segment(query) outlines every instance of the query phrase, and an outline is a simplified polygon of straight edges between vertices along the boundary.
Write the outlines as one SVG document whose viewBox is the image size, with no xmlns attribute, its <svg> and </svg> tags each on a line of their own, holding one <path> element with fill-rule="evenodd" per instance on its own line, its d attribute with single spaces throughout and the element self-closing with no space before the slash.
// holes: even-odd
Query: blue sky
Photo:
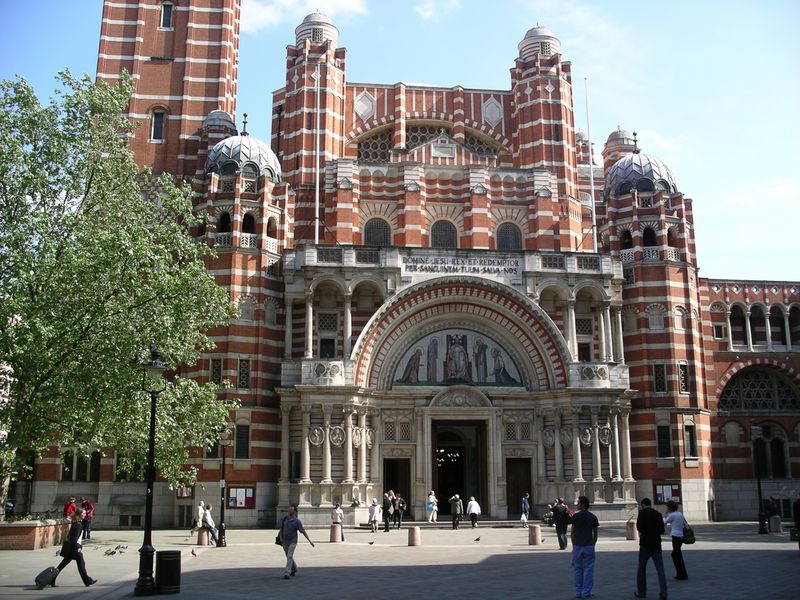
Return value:
<svg viewBox="0 0 800 600">
<path fill-rule="evenodd" d="M 674 0 L 670 2 L 551 0 L 312 0 L 243 0 L 237 123 L 247 111 L 251 133 L 268 140 L 271 92 L 283 85 L 286 46 L 294 43 L 294 28 L 315 8 L 331 16 L 340 31 L 339 45 L 348 48 L 347 73 L 349 81 L 385 83 L 406 82 L 505 90 L 510 87 L 509 70 L 518 54 L 517 44 L 536 23 L 549 27 L 561 41 L 563 60 L 572 61 L 576 126 L 585 131 L 584 77 L 589 81 L 592 138 L 598 152 L 610 132 L 618 126 L 637 132 L 642 150 L 663 159 L 673 170 L 679 189 L 694 201 L 698 262 L 702 277 L 761 280 L 799 280 L 797 228 L 800 191 L 797 181 L 800 160 L 800 40 L 796 30 L 800 17 L 800 2 L 793 0 L 742 1 L 738 0 Z M 102 0 L 2 0 L 0 79 L 24 75 L 44 98 L 53 93 L 55 72 L 67 66 L 75 73 L 95 74 Z"/>
</svg>

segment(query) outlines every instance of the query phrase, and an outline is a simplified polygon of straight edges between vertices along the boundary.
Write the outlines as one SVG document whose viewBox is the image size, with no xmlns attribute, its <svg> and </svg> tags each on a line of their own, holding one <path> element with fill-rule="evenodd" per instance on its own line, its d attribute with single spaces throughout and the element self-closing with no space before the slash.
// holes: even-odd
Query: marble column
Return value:
<svg viewBox="0 0 800 600">
<path fill-rule="evenodd" d="M 305 307 L 305 341 L 304 358 L 312 358 L 314 353 L 313 352 L 313 293 L 310 292 L 306 294 Z"/>
<path fill-rule="evenodd" d="M 585 481 L 583 476 L 582 467 L 582 459 L 580 435 L 579 425 L 580 409 L 575 409 L 572 413 L 573 455 L 573 464 L 574 476 L 573 481 L 577 482 L 581 482 Z"/>
<path fill-rule="evenodd" d="M 324 431 L 323 454 L 323 471 L 321 483 L 332 483 L 331 474 L 331 439 L 330 441 L 331 423 L 332 405 L 328 404 L 323 404 L 323 415 L 324 419 L 323 426 Z"/>
<path fill-rule="evenodd" d="M 767 343 L 767 347 L 768 351 L 772 351 L 771 327 L 769 317 L 769 312 L 766 312 L 764 320 L 765 322 L 765 327 Z"/>
<path fill-rule="evenodd" d="M 535 414 L 536 422 L 537 454 L 537 476 L 539 481 L 543 482 L 546 477 L 545 447 L 543 442 L 544 420 L 544 414 L 538 409 Z"/>
<path fill-rule="evenodd" d="M 601 461 L 602 461 L 599 437 L 599 430 L 598 415 L 599 409 L 595 407 L 591 411 L 592 433 L 593 433 L 592 440 L 593 479 L 593 481 L 605 481 L 602 472 Z"/>
<path fill-rule="evenodd" d="M 302 428 L 301 451 L 301 478 L 300 483 L 311 483 L 310 474 L 310 459 L 309 436 L 311 406 L 302 406 Z"/>
<path fill-rule="evenodd" d="M 621 364 L 625 364 L 624 353 L 624 341 L 623 334 L 622 311 L 622 306 L 615 307 L 616 327 L 616 342 L 617 340 L 616 356 L 617 362 Z"/>
<path fill-rule="evenodd" d="M 747 310 L 745 315 L 746 333 L 746 338 L 748 349 L 749 351 L 753 351 L 752 331 L 750 321 L 751 311 Z"/>
<path fill-rule="evenodd" d="M 293 301 L 290 297 L 285 300 L 285 320 L 284 343 L 284 350 L 283 355 L 284 359 L 291 359 L 292 353 L 292 334 L 293 336 L 292 327 L 293 327 L 292 320 Z"/>
<path fill-rule="evenodd" d="M 375 482 L 382 478 L 382 471 L 380 461 L 380 452 L 379 435 L 382 440 L 381 422 L 380 424 L 377 411 L 374 411 L 370 414 L 373 431 L 373 438 L 374 440 L 371 455 L 370 481 Z"/>
<path fill-rule="evenodd" d="M 633 481 L 632 473 L 631 452 L 631 445 L 629 419 L 630 409 L 621 409 L 620 414 L 622 421 L 621 433 L 622 435 L 622 468 L 624 481 Z"/>
<path fill-rule="evenodd" d="M 727 338 L 727 350 L 732 352 L 733 348 L 733 341 L 732 336 L 731 319 L 730 321 L 731 314 L 730 310 L 726 310 L 726 316 Z"/>
<path fill-rule="evenodd" d="M 344 356 L 345 359 L 349 359 L 351 351 L 352 337 L 352 309 L 351 305 L 352 301 L 352 295 L 347 293 L 344 297 L 344 338 L 343 342 Z"/>
<path fill-rule="evenodd" d="M 615 408 L 611 412 L 609 416 L 611 429 L 612 429 L 612 442 L 610 446 L 609 459 L 609 468 L 613 481 L 622 481 L 620 458 L 620 442 L 618 416 L 619 409 Z M 613 462 L 611 453 L 613 447 Z"/>
<path fill-rule="evenodd" d="M 425 452 L 423 423 L 424 419 L 424 411 L 418 408 L 414 410 L 415 424 L 415 482 L 420 483 L 424 482 L 424 471 L 426 451 Z"/>
<path fill-rule="evenodd" d="M 568 302 L 568 319 L 569 323 L 568 340 L 568 344 L 571 352 L 573 361 L 578 361 L 578 353 L 575 308 L 575 301 L 572 300 Z"/>
<path fill-rule="evenodd" d="M 280 471 L 280 477 L 279 482 L 288 483 L 290 479 L 290 463 L 289 465 L 290 449 L 289 443 L 290 437 L 290 422 L 291 406 L 281 405 L 281 448 Z"/>
<path fill-rule="evenodd" d="M 785 335 L 786 337 L 785 341 L 787 350 L 792 350 L 792 343 L 790 326 L 789 315 L 789 311 L 784 309 L 784 321 Z"/>
<path fill-rule="evenodd" d="M 607 352 L 604 361 L 607 362 L 614 362 L 615 358 L 613 347 L 613 338 L 611 332 L 612 326 L 611 322 L 610 307 L 610 303 L 604 303 L 603 308 L 603 316 L 605 328 L 603 333 L 606 339 L 606 348 Z"/>
<path fill-rule="evenodd" d="M 366 417 L 367 413 L 367 408 L 362 406 L 357 408 L 358 420 L 358 426 L 361 432 L 361 444 L 358 449 L 358 473 L 357 475 L 359 483 L 366 483 L 367 481 L 366 469 L 367 453 Z"/>
<path fill-rule="evenodd" d="M 561 414 L 560 409 L 556 409 L 555 414 L 555 441 L 554 445 L 555 453 L 555 474 L 557 480 L 563 480 L 564 476 L 563 451 L 561 443 Z"/>
<path fill-rule="evenodd" d="M 344 417 L 344 421 L 346 437 L 345 442 L 344 473 L 343 483 L 350 484 L 354 483 L 353 476 L 353 413 L 351 405 L 343 407 Z"/>
<path fill-rule="evenodd" d="M 599 349 L 599 362 L 608 362 L 608 354 L 606 332 L 605 314 L 604 309 L 597 311 L 597 315 L 599 322 L 599 331 L 598 335 L 600 348 Z"/>
</svg>

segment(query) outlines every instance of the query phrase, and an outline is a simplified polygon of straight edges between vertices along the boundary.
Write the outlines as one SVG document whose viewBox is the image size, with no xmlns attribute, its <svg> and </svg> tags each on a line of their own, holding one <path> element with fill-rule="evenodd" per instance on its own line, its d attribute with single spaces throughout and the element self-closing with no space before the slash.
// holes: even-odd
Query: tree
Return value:
<svg viewBox="0 0 800 600">
<path fill-rule="evenodd" d="M 159 397 L 156 463 L 162 477 L 173 483 L 191 481 L 194 473 L 184 467 L 190 447 L 213 444 L 234 402 L 217 399 L 217 387 L 180 376 L 181 366 L 195 364 L 202 351 L 213 346 L 206 332 L 212 327 L 226 322 L 234 313 L 228 295 L 203 266 L 212 251 L 189 236 L 190 227 L 198 223 L 191 210 L 191 192 L 187 184 L 176 185 L 168 174 L 157 177 L 136 167 L 126 140 L 134 128 L 125 115 L 133 85 L 125 75 L 118 86 L 92 82 L 87 76 L 77 80 L 66 71 L 58 75 L 63 88 L 44 106 L 24 79 L 0 82 L 0 364 L 7 372 L 8 391 L 0 400 L 0 461 L 0 477 L 22 467 L 30 454 L 41 455 L 49 446 L 66 446 L 85 453 L 95 449 L 124 449 L 124 456 L 134 462 L 146 463 L 149 396 L 141 390 L 142 368 L 152 344 L 161 350 L 171 373 L 166 391 Z"/>
</svg>

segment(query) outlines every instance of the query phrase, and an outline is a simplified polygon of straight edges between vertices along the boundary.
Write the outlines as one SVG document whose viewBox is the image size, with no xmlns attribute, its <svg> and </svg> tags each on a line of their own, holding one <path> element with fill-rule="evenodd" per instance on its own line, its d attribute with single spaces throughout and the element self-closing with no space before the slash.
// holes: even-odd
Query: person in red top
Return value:
<svg viewBox="0 0 800 600">
<path fill-rule="evenodd" d="M 64 514 L 67 518 L 71 518 L 72 514 L 75 510 L 77 506 L 76 501 L 74 497 L 70 497 L 64 504 Z"/>
<path fill-rule="evenodd" d="M 91 527 L 94 514 L 94 504 L 88 499 L 81 497 L 80 499 L 80 503 L 85 512 L 83 524 L 83 535 L 84 539 L 91 539 Z"/>
</svg>

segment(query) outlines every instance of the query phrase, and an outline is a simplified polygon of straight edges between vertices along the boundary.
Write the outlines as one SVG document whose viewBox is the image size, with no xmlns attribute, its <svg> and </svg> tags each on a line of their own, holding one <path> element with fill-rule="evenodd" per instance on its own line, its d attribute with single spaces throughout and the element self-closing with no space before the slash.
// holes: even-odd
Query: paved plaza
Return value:
<svg viewBox="0 0 800 600">
<path fill-rule="evenodd" d="M 540 598 L 550 600 L 574 598 L 569 550 L 559 551 L 553 528 L 543 527 L 543 545 L 530 547 L 526 529 L 481 527 L 472 530 L 468 525 L 456 531 L 449 529 L 423 529 L 421 547 L 409 547 L 407 529 L 373 533 L 366 530 L 345 529 L 346 543 L 330 544 L 327 528 L 308 531 L 317 546 L 313 549 L 302 537 L 296 555 L 299 568 L 297 576 L 285 581 L 282 576 L 284 561 L 282 549 L 274 544 L 275 530 L 229 530 L 227 548 L 196 547 L 186 531 L 171 530 L 155 531 L 152 539 L 157 550 L 181 550 L 181 598 L 199 599 L 252 598 L 283 598 L 293 600 L 325 598 L 471 599 Z M 800 598 L 800 551 L 796 542 L 790 542 L 788 533 L 758 535 L 756 523 L 716 523 L 696 525 L 698 543 L 684 550 L 690 580 L 675 582 L 668 537 L 664 537 L 664 557 L 670 599 L 775 600 Z M 0 552 L 0 599 L 59 599 L 108 600 L 133 597 L 142 531 L 97 531 L 84 547 L 88 573 L 99 582 L 88 590 L 82 584 L 73 563 L 59 576 L 58 587 L 35 590 L 33 577 L 46 566 L 58 564 L 57 549 Z M 629 599 L 633 598 L 638 542 L 625 540 L 624 523 L 602 523 L 598 542 L 594 593 L 599 600 Z M 651 563 L 648 573 L 648 598 L 658 598 L 656 575 Z M 106 556 L 106 551 L 125 545 L 124 552 Z"/>
</svg>

